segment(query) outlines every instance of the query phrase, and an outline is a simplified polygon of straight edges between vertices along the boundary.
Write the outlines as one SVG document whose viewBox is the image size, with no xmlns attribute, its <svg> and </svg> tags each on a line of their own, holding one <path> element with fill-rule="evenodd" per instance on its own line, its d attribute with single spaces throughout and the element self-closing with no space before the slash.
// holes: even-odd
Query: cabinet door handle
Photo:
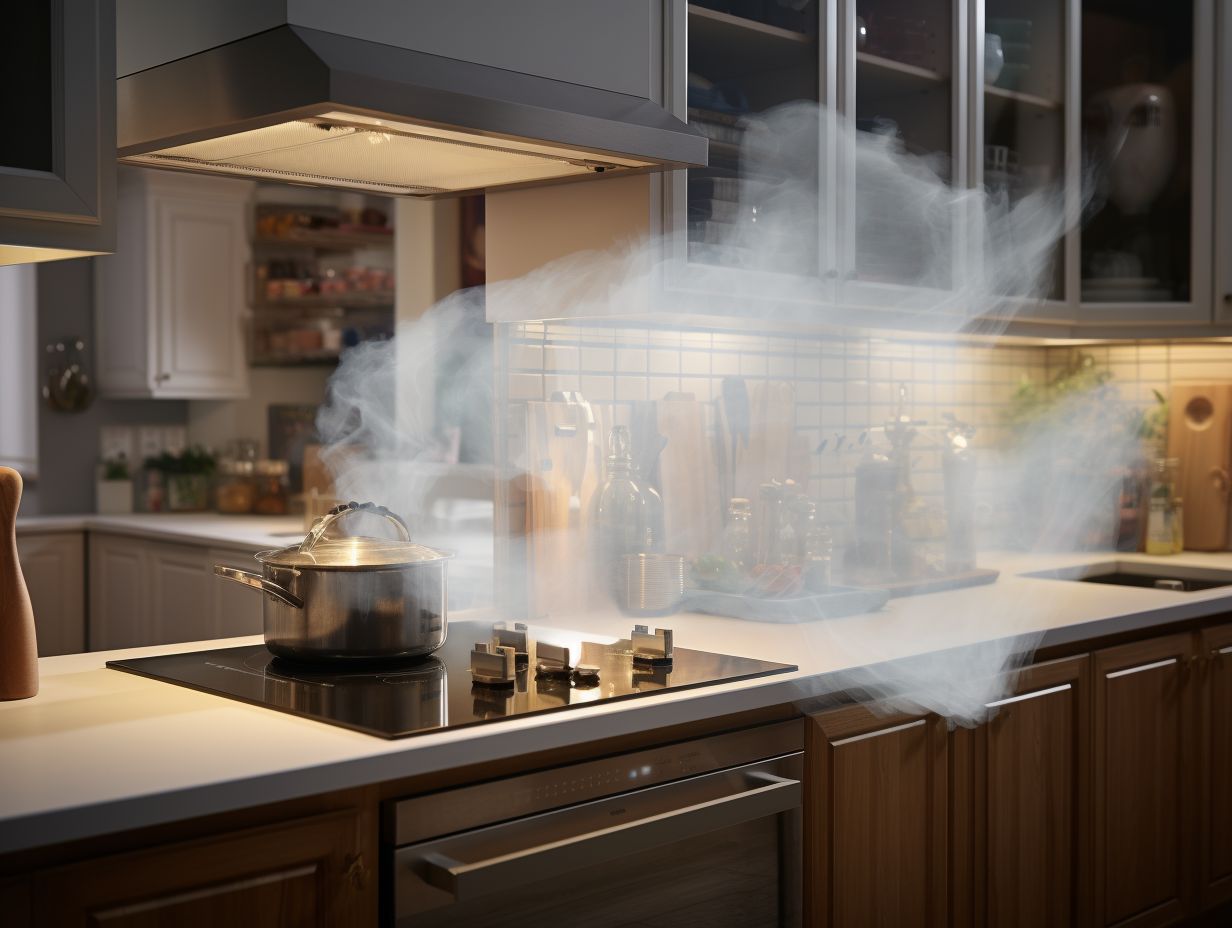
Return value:
<svg viewBox="0 0 1232 928">
<path fill-rule="evenodd" d="M 1212 655 L 1219 657 L 1232 654 L 1232 645 L 1212 650 Z"/>
<path fill-rule="evenodd" d="M 1046 689 L 1020 694 L 985 704 L 985 708 L 992 709 L 1065 691 L 1073 689 L 1071 684 L 1067 683 Z"/>
<path fill-rule="evenodd" d="M 836 747 L 887 735 L 925 725 L 925 719 L 919 719 L 914 721 L 887 728 L 874 731 L 830 742 L 832 747 Z"/>
<path fill-rule="evenodd" d="M 1106 674 L 1106 679 L 1112 679 L 1146 671 L 1170 666 L 1178 663 L 1178 658 L 1175 657 L 1167 659 L 1153 662 L 1112 672 Z"/>
<path fill-rule="evenodd" d="M 166 373 L 159 373 L 154 379 L 159 382 L 164 382 L 170 379 L 170 374 Z"/>
</svg>

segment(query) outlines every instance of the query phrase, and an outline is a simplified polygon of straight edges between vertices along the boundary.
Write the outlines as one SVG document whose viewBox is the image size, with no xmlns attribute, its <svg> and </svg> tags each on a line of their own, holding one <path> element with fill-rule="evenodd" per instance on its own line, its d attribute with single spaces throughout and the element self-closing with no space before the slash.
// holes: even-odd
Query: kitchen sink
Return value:
<svg viewBox="0 0 1232 928">
<path fill-rule="evenodd" d="M 1157 589 L 1175 592 L 1194 592 L 1232 585 L 1232 572 L 1180 565 L 1175 566 L 1129 561 L 1111 561 L 1022 574 L 1028 577 Z"/>
</svg>

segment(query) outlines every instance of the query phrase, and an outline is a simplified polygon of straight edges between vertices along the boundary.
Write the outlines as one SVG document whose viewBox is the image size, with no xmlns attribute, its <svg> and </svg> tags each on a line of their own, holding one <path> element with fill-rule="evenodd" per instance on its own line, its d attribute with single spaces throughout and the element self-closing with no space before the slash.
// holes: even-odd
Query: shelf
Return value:
<svg viewBox="0 0 1232 928">
<path fill-rule="evenodd" d="M 802 44 L 811 46 L 816 44 L 815 39 L 809 35 L 747 18 L 714 10 L 694 4 L 688 4 L 688 14 L 697 20 L 690 23 L 690 30 L 700 28 L 704 30 L 720 30 L 729 34 L 735 32 L 744 33 L 741 37 L 744 41 L 752 42 L 757 41 L 766 42 Z"/>
<path fill-rule="evenodd" d="M 392 228 L 389 232 L 310 230 L 301 231 L 293 230 L 290 234 L 279 236 L 255 236 L 252 243 L 256 246 L 281 247 L 291 246 L 315 248 L 321 250 L 349 251 L 357 248 L 378 247 L 392 247 L 395 239 Z"/>
<path fill-rule="evenodd" d="M 1062 106 L 1061 102 L 1036 95 L 985 84 L 984 91 L 986 95 L 1045 110 L 1059 110 Z"/>
<path fill-rule="evenodd" d="M 259 300 L 253 302 L 253 310 L 337 308 L 393 307 L 395 302 L 395 291 L 354 291 L 346 294 L 317 294 L 277 300 Z"/>
<path fill-rule="evenodd" d="M 688 8 L 689 69 L 707 78 L 716 81 L 799 66 L 815 71 L 817 67 L 817 44 L 815 38 L 802 33 L 690 4 Z"/>
<path fill-rule="evenodd" d="M 865 52 L 857 52 L 857 63 L 866 65 L 870 68 L 896 75 L 901 77 L 912 78 L 932 83 L 940 83 L 948 80 L 947 76 L 939 72 Z"/>
</svg>

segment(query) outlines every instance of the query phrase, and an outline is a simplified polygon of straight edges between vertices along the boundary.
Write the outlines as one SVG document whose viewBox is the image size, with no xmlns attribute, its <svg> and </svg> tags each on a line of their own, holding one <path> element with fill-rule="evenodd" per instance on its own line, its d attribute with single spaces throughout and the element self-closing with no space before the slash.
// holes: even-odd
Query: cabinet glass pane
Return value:
<svg viewBox="0 0 1232 928">
<path fill-rule="evenodd" d="M 993 198 L 1013 207 L 1027 193 L 1051 186 L 1059 189 L 1064 180 L 1066 21 L 1064 0 L 986 0 L 985 14 L 983 179 L 985 187 Z M 1055 251 L 1047 296 L 1053 299 L 1064 299 L 1064 249 L 1059 243 Z M 997 242 L 998 247 L 1013 254 L 1013 242 Z"/>
<path fill-rule="evenodd" d="M 1093 195 L 1081 234 L 1082 300 L 1094 302 L 1143 302 L 1190 300 L 1191 213 L 1192 207 L 1193 3 L 1150 0 L 1086 0 L 1082 6 L 1082 136 L 1084 164 L 1093 178 Z"/>
<path fill-rule="evenodd" d="M 53 137 L 53 84 L 52 3 L 48 2 L 6 4 L 4 29 L 0 29 L 0 102 L 3 108 L 5 126 L 0 132 L 0 168 L 17 168 L 25 170 L 51 172 L 54 166 Z"/>
<path fill-rule="evenodd" d="M 811 150 L 790 152 L 790 166 L 761 161 L 750 163 L 740 155 L 745 133 L 760 126 L 757 114 L 789 102 L 817 100 L 819 67 L 818 14 L 820 0 L 707 0 L 689 5 L 688 40 L 688 121 L 710 138 L 709 167 L 688 171 L 687 216 L 688 259 L 693 262 L 742 267 L 756 256 L 761 268 L 807 275 L 818 274 L 819 197 L 800 199 L 800 164 L 818 164 L 817 136 L 801 132 Z M 782 241 L 767 241 L 764 236 L 782 236 L 788 227 L 791 233 Z M 791 176 L 790 188 L 783 182 Z"/>
<path fill-rule="evenodd" d="M 891 150 L 925 157 L 923 165 L 947 182 L 952 174 L 952 39 L 955 13 L 951 0 L 861 0 L 857 3 L 856 42 L 856 131 L 877 134 Z M 904 222 L 896 192 L 873 188 L 881 179 L 867 170 L 867 158 L 856 158 L 855 222 L 856 226 L 855 277 L 862 281 L 948 286 L 951 278 L 950 267 L 937 267 L 937 255 L 949 254 L 952 231 L 948 217 L 941 216 L 926 230 Z"/>
</svg>

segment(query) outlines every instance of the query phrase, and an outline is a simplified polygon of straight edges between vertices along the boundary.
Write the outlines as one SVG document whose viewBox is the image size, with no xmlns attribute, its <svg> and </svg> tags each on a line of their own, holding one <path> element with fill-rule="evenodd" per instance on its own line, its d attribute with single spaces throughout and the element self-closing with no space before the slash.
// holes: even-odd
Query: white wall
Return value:
<svg viewBox="0 0 1232 928">
<path fill-rule="evenodd" d="M 36 478 L 38 469 L 37 296 L 36 268 L 32 265 L 0 266 L 0 337 L 0 465 L 13 467 L 27 479 Z"/>
<path fill-rule="evenodd" d="M 272 404 L 320 404 L 324 400 L 327 381 L 335 369 L 331 366 L 294 368 L 251 368 L 249 372 L 250 395 L 245 400 L 225 401 L 188 401 L 188 437 L 190 444 L 199 444 L 219 452 L 224 451 L 231 440 L 238 438 L 253 438 L 259 441 L 262 455 L 268 455 L 267 435 L 268 407 Z"/>
</svg>

